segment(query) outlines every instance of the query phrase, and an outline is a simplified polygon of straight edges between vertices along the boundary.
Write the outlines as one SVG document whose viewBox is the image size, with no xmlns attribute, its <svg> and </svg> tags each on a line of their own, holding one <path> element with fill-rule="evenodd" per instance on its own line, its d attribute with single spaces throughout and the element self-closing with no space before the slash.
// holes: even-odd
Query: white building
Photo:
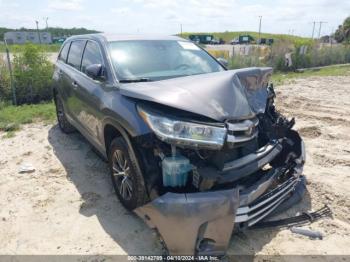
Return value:
<svg viewBox="0 0 350 262">
<path fill-rule="evenodd" d="M 4 34 L 4 38 L 7 42 L 9 44 L 23 44 L 27 42 L 30 42 L 38 44 L 40 43 L 47 44 L 51 44 L 52 40 L 51 33 L 47 32 L 41 32 L 33 31 L 28 32 L 24 31 L 10 31 L 12 32 L 7 32 Z"/>
</svg>

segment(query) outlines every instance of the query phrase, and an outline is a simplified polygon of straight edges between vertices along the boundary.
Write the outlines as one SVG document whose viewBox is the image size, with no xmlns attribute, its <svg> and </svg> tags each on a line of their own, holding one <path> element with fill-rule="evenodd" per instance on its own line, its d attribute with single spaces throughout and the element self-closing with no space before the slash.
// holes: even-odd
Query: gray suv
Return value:
<svg viewBox="0 0 350 262">
<path fill-rule="evenodd" d="M 112 182 L 119 200 L 128 210 L 133 210 L 152 227 L 158 230 L 171 254 L 224 254 L 234 227 L 238 230 L 253 226 L 269 216 L 286 209 L 301 199 L 305 190 L 305 180 L 302 171 L 305 159 L 304 144 L 297 132 L 293 130 L 294 119 L 288 120 L 276 110 L 274 104 L 275 92 L 269 81 L 272 72 L 272 68 L 250 68 L 235 70 L 227 70 L 223 63 L 192 42 L 173 36 L 122 36 L 95 34 L 67 38 L 61 49 L 55 66 L 53 91 L 59 126 L 63 132 L 68 133 L 78 130 L 109 163 Z"/>
</svg>

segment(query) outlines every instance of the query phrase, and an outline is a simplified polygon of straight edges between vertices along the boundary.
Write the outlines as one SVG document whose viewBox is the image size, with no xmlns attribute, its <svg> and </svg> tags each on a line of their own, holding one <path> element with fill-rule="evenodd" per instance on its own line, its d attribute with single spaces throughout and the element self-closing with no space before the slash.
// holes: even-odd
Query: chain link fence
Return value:
<svg viewBox="0 0 350 262">
<path fill-rule="evenodd" d="M 266 66 L 272 67 L 278 71 L 294 71 L 301 68 L 306 68 L 340 64 L 350 63 L 350 45 L 342 44 L 320 44 L 316 42 L 308 41 L 298 43 L 286 40 L 279 40 L 270 46 L 262 45 L 244 45 L 226 46 L 226 50 L 214 50 L 210 49 L 208 50 L 214 57 L 222 57 L 228 60 L 230 69 L 235 69 L 247 67 Z"/>
<path fill-rule="evenodd" d="M 48 101 L 52 99 L 51 85 L 52 83 L 53 65 L 49 60 L 47 55 L 37 46 L 28 43 L 21 51 L 12 54 L 11 64 L 13 77 L 11 78 L 10 69 L 6 55 L 0 55 L 0 103 L 4 104 L 15 100 L 17 105 L 26 104 L 39 103 L 43 101 Z"/>
</svg>

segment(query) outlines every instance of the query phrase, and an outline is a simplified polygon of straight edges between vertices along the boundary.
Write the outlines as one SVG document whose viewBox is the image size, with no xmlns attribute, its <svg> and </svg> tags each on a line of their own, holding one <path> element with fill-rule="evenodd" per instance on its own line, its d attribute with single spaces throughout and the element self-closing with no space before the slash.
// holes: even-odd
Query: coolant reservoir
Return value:
<svg viewBox="0 0 350 262">
<path fill-rule="evenodd" d="M 164 186 L 177 187 L 182 187 L 186 185 L 188 176 L 188 172 L 192 169 L 192 167 L 189 160 L 185 157 L 180 155 L 177 155 L 173 156 L 164 158 L 162 162 L 163 184 Z"/>
</svg>

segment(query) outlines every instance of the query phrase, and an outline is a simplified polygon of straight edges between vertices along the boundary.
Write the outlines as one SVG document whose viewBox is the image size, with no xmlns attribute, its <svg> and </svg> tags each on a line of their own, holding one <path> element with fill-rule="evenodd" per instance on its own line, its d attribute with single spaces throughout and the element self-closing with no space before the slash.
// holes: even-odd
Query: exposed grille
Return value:
<svg viewBox="0 0 350 262">
<path fill-rule="evenodd" d="M 238 223 L 243 222 L 247 222 L 248 227 L 253 225 L 265 217 L 269 214 L 286 199 L 289 195 L 294 189 L 299 180 L 299 179 L 293 176 L 292 177 L 277 187 L 273 190 L 265 194 L 259 198 L 253 203 L 247 206 L 239 207 L 236 214 L 235 222 Z"/>
<path fill-rule="evenodd" d="M 226 123 L 228 131 L 227 136 L 227 142 L 230 143 L 239 143 L 248 141 L 252 139 L 258 135 L 258 130 L 257 125 L 258 127 L 259 122 L 258 118 L 253 118 L 235 122 L 231 121 L 227 121 Z"/>
</svg>

